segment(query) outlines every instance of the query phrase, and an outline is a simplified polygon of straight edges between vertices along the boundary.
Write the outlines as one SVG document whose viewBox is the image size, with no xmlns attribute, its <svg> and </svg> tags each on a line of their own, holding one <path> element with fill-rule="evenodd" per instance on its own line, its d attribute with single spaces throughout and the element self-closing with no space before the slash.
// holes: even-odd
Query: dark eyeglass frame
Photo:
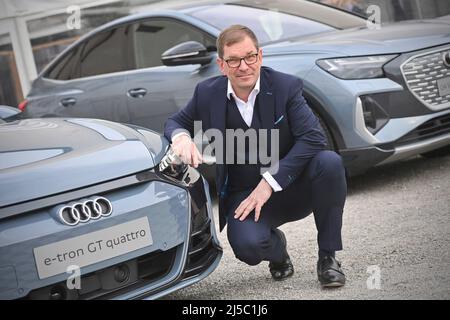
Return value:
<svg viewBox="0 0 450 320">
<path fill-rule="evenodd" d="M 259 53 L 252 53 L 245 56 L 246 57 L 239 58 L 235 58 L 223 59 L 227 64 L 229 68 L 239 68 L 243 60 L 247 65 L 251 65 L 256 63 L 258 61 L 258 57 Z M 230 66 L 229 62 L 232 60 L 234 61 L 238 61 L 236 60 L 239 59 L 239 64 L 236 66 Z M 245 60 L 250 58 L 256 58 L 254 62 L 250 62 L 250 63 Z"/>
</svg>

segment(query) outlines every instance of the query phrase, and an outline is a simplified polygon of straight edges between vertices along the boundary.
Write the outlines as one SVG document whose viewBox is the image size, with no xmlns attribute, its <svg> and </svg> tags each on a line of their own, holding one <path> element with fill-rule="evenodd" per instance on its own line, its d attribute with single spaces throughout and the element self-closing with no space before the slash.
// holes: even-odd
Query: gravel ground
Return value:
<svg viewBox="0 0 450 320">
<path fill-rule="evenodd" d="M 219 267 L 208 277 L 199 283 L 165 297 L 169 299 L 304 299 L 312 300 L 321 299 L 450 299 L 450 156 L 436 159 L 427 159 L 419 156 L 409 160 L 373 169 L 363 175 L 350 179 L 348 186 L 348 195 L 344 213 L 343 238 L 344 250 L 337 253 L 347 277 L 347 285 L 337 289 L 321 289 L 318 283 L 315 269 L 317 256 L 316 231 L 312 215 L 302 220 L 284 225 L 280 228 L 285 231 L 288 241 L 288 247 L 295 269 L 293 277 L 281 282 L 272 282 L 268 269 L 268 263 L 264 262 L 254 267 L 248 266 L 235 258 L 227 240 L 225 231 L 218 235 L 225 251 Z"/>
</svg>

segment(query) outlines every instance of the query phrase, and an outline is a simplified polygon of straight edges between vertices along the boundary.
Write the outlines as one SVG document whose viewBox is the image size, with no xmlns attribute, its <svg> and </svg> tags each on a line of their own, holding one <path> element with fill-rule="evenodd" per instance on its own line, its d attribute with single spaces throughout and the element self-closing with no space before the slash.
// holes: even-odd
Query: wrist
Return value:
<svg viewBox="0 0 450 320">
<path fill-rule="evenodd" d="M 273 189 L 271 185 L 267 182 L 265 178 L 262 178 L 260 184 L 262 184 L 264 188 L 270 192 L 271 194 L 273 191 Z"/>
<path fill-rule="evenodd" d="M 185 136 L 189 138 L 189 139 L 191 138 L 189 134 L 186 132 L 182 131 L 180 132 L 179 132 L 173 135 L 171 139 L 172 143 L 176 141 L 177 140 L 181 139 L 180 138 Z"/>
</svg>

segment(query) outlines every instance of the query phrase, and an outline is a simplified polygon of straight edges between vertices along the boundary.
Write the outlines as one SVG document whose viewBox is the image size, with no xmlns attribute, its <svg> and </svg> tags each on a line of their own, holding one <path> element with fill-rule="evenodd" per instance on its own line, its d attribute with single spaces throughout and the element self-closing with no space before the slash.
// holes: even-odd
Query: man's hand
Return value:
<svg viewBox="0 0 450 320">
<path fill-rule="evenodd" d="M 273 191 L 271 186 L 267 183 L 265 179 L 262 179 L 258 185 L 246 199 L 242 201 L 236 210 L 234 218 L 238 219 L 242 221 L 246 218 L 253 209 L 255 209 L 255 223 L 259 220 L 260 215 L 262 206 L 265 204 L 270 197 Z"/>
<path fill-rule="evenodd" d="M 184 163 L 191 165 L 196 168 L 202 163 L 203 159 L 200 153 L 195 144 L 190 137 L 190 136 L 183 134 L 175 138 L 172 142 L 172 148 L 176 155 L 179 156 Z"/>
</svg>

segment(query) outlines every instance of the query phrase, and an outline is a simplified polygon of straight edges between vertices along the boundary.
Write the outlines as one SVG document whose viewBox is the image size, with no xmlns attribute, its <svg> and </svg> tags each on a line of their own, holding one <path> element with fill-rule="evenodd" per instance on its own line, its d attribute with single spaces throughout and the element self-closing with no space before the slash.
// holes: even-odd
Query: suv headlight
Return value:
<svg viewBox="0 0 450 320">
<path fill-rule="evenodd" d="M 171 147 L 169 147 L 168 151 L 159 164 L 159 171 L 165 175 L 180 181 L 186 185 L 191 185 L 197 181 L 201 177 L 198 171 L 192 167 L 182 162 L 182 161 L 175 153 Z"/>
<path fill-rule="evenodd" d="M 384 73 L 382 68 L 384 64 L 396 57 L 398 55 L 382 55 L 378 56 L 353 57 L 347 58 L 336 58 L 320 60 L 316 61 L 317 65 L 337 78 L 348 80 L 355 79 L 363 79 L 380 78 L 384 76 Z"/>
</svg>

